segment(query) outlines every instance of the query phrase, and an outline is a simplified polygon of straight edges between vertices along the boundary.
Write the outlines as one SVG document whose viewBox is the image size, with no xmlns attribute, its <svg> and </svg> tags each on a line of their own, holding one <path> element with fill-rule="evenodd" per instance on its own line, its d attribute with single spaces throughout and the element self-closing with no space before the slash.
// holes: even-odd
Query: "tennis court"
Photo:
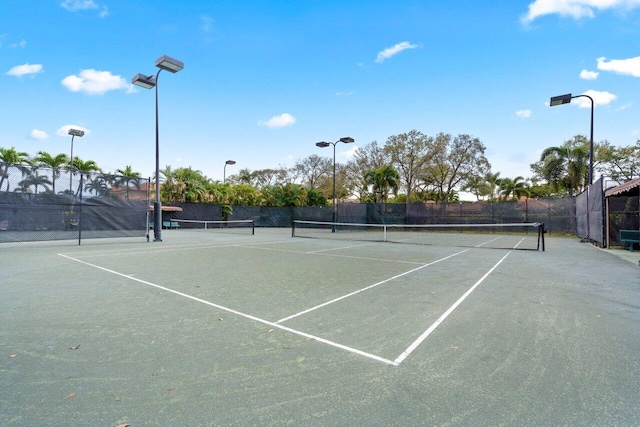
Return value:
<svg viewBox="0 0 640 427">
<path fill-rule="evenodd" d="M 636 264 L 571 238 L 546 238 L 546 251 L 392 243 L 334 239 L 293 238 L 290 229 L 256 228 L 254 234 L 233 230 L 165 229 L 162 244 L 122 239 L 87 241 L 81 246 L 48 242 L 1 247 L 0 366 L 1 425 L 263 425 L 640 425 L 640 277 Z"/>
</svg>

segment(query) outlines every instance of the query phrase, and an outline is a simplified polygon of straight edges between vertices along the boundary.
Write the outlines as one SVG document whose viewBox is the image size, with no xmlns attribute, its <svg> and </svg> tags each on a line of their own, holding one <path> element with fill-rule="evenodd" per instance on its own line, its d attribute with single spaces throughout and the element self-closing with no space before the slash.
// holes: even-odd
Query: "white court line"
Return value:
<svg viewBox="0 0 640 427">
<path fill-rule="evenodd" d="M 427 267 L 461 254 L 470 250 L 469 248 L 429 263 L 402 273 L 392 277 L 366 287 L 336 298 L 321 304 L 284 318 L 277 321 L 276 324 L 287 321 L 326 306 L 368 290 L 393 280 L 404 276 Z"/>
<path fill-rule="evenodd" d="M 393 361 L 373 354 L 369 353 L 341 344 L 316 336 L 300 331 L 241 312 L 196 297 L 188 294 L 159 285 L 112 270 L 60 253 L 58 255 L 68 259 L 118 276 L 180 296 L 248 319 L 304 337 L 365 357 L 380 362 L 391 365 L 397 365 Z"/>
<path fill-rule="evenodd" d="M 308 253 L 319 253 L 338 250 L 348 249 L 367 246 L 371 246 L 375 244 L 373 243 L 366 243 L 364 244 L 360 244 L 348 246 L 338 247 L 326 249 L 312 251 L 308 251 Z"/>
<path fill-rule="evenodd" d="M 207 249 L 213 249 L 235 247 L 243 247 L 254 248 L 250 245 L 256 245 L 256 243 L 244 244 L 246 243 L 201 243 L 203 244 L 185 245 L 172 245 L 164 246 L 161 248 L 154 248 L 154 253 L 184 251 Z M 117 255 L 140 255 L 149 253 L 149 249 L 136 249 L 130 250 L 107 250 L 94 253 L 80 252 L 83 258 L 93 258 Z M 258 244 L 291 243 L 288 241 L 276 240 L 278 241 L 267 241 Z M 76 254 L 75 252 L 70 252 L 66 254 L 60 253 L 59 255 L 65 256 L 66 255 L 72 256 Z"/>
<path fill-rule="evenodd" d="M 398 366 L 401 363 L 434 331 L 470 294 L 506 259 L 511 253 L 510 251 L 501 259 L 484 275 L 460 298 L 443 314 L 416 340 L 399 356 L 394 361 L 394 365 Z"/>
</svg>

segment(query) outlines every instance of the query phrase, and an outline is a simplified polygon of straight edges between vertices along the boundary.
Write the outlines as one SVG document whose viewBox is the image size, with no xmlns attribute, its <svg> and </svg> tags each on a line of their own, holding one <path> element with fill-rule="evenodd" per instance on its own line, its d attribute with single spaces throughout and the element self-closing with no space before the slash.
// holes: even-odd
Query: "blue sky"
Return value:
<svg viewBox="0 0 640 427">
<path fill-rule="evenodd" d="M 252 170 L 290 166 L 313 153 L 331 157 L 331 152 L 317 148 L 314 142 L 352 136 L 356 144 L 337 146 L 337 162 L 346 162 L 357 148 L 376 140 L 382 146 L 389 136 L 416 129 L 428 135 L 467 133 L 482 140 L 493 169 L 504 177 L 531 176 L 529 167 L 544 149 L 589 131 L 589 105 L 574 100 L 570 105 L 549 108 L 549 97 L 567 93 L 592 95 L 595 100 L 595 138 L 618 146 L 633 145 L 640 137 L 640 0 L 430 1 L 381 0 L 269 1 L 221 1 L 7 0 L 0 2 L 0 146 L 34 154 L 41 149 L 53 154 L 70 152 L 69 126 L 87 131 L 85 137 L 74 141 L 74 156 L 96 161 L 106 173 L 130 165 L 144 176 L 151 176 L 155 167 L 154 91 L 132 86 L 129 81 L 137 73 L 156 74 L 155 60 L 165 54 L 186 64 L 180 73 L 161 72 L 159 79 L 161 166 L 193 167 L 214 180 L 222 180 L 224 162 L 231 159 L 238 163 L 227 168 L 227 177 L 244 167 Z"/>
</svg>

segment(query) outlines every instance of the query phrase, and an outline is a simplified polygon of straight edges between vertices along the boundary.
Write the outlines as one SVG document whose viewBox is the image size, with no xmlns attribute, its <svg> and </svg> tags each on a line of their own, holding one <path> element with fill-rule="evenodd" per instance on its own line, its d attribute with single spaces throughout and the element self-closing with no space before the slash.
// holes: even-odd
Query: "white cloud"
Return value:
<svg viewBox="0 0 640 427">
<path fill-rule="evenodd" d="M 354 92 L 352 91 L 345 92 L 339 91 L 340 92 L 336 92 L 335 96 L 349 96 L 353 95 Z"/>
<path fill-rule="evenodd" d="M 26 44 L 27 44 L 26 40 L 23 39 L 19 42 L 11 44 L 10 48 L 25 48 Z"/>
<path fill-rule="evenodd" d="M 43 68 L 41 64 L 28 64 L 16 66 L 12 68 L 6 73 L 7 75 L 21 77 L 25 75 L 34 75 L 42 72 Z"/>
<path fill-rule="evenodd" d="M 614 101 L 618 97 L 610 92 L 602 91 L 588 90 L 582 94 L 589 96 L 593 99 L 594 106 L 603 105 L 607 105 Z M 582 97 L 578 97 L 573 100 L 579 107 L 584 108 L 591 108 L 591 102 L 588 98 Z"/>
<path fill-rule="evenodd" d="M 85 10 L 98 9 L 98 5 L 92 0 L 66 0 L 61 3 L 62 7 L 68 11 L 73 12 Z"/>
<path fill-rule="evenodd" d="M 375 61 L 377 63 L 381 63 L 404 50 L 409 49 L 417 48 L 419 46 L 416 44 L 412 44 L 406 41 L 397 44 L 392 47 L 387 48 L 380 52 L 379 52 Z"/>
<path fill-rule="evenodd" d="M 49 135 L 44 131 L 36 129 L 33 129 L 30 134 L 30 137 L 33 139 L 40 140 L 44 140 L 49 138 Z"/>
<path fill-rule="evenodd" d="M 595 16 L 595 10 L 619 9 L 631 10 L 640 6 L 640 0 L 536 0 L 529 4 L 527 13 L 521 19 L 521 23 L 526 24 L 533 22 L 536 18 L 547 15 L 556 14 L 565 17 L 570 17 L 574 19 L 580 19 L 585 17 L 592 18 Z"/>
<path fill-rule="evenodd" d="M 599 73 L 594 71 L 582 70 L 580 73 L 580 78 L 584 79 L 585 80 L 596 80 L 599 75 Z"/>
<path fill-rule="evenodd" d="M 520 110 L 516 112 L 516 115 L 517 117 L 525 119 L 530 117 L 531 115 L 531 110 L 527 109 L 523 110 Z"/>
<path fill-rule="evenodd" d="M 288 113 L 284 113 L 280 115 L 273 117 L 266 122 L 261 120 L 258 123 L 258 125 L 267 127 L 272 128 L 279 128 L 288 126 L 293 125 L 296 121 L 295 117 Z"/>
<path fill-rule="evenodd" d="M 106 17 L 110 14 L 107 5 L 101 5 L 97 3 L 93 0 L 64 0 L 60 5 L 65 9 L 70 12 L 76 12 L 90 10 L 95 10 L 100 9 L 98 16 L 102 18 Z"/>
<path fill-rule="evenodd" d="M 613 60 L 607 61 L 605 57 L 597 58 L 597 64 L 598 62 L 597 68 L 604 71 L 611 71 L 617 73 L 617 74 L 630 75 L 634 77 L 640 77 L 640 56 L 637 57 L 619 60 Z"/>
<path fill-rule="evenodd" d="M 65 125 L 60 128 L 56 131 L 56 134 L 60 136 L 67 137 L 69 136 L 68 131 L 69 133 L 69 129 L 81 130 L 85 132 L 85 136 L 89 135 L 91 132 L 86 128 L 78 125 L 72 124 L 70 125 Z"/>
<path fill-rule="evenodd" d="M 359 149 L 357 146 L 353 146 L 353 147 L 347 150 L 342 153 L 345 158 L 351 159 L 353 158 L 355 154 Z"/>
<path fill-rule="evenodd" d="M 131 90 L 130 85 L 122 76 L 113 75 L 108 71 L 100 71 L 93 69 L 87 69 L 81 71 L 78 76 L 72 75 L 65 77 L 60 83 L 72 92 L 84 92 L 90 95 L 101 95 L 109 91 L 122 89 Z"/>
</svg>

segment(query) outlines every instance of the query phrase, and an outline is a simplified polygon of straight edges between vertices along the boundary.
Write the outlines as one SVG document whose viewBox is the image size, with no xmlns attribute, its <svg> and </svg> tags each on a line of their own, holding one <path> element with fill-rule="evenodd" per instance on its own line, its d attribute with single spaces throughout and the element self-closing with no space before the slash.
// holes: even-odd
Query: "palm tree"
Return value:
<svg viewBox="0 0 640 427">
<path fill-rule="evenodd" d="M 77 157 L 75 157 L 73 161 L 73 168 L 81 174 L 81 178 L 85 178 L 89 179 L 91 172 L 100 172 L 100 169 L 95 161 L 92 160 L 84 161 Z M 79 196 L 83 188 L 79 185 L 77 190 L 75 194 L 76 197 Z"/>
<path fill-rule="evenodd" d="M 42 176 L 38 175 L 38 170 L 36 169 L 33 171 L 36 173 L 30 173 L 21 181 L 17 184 L 22 192 L 29 192 L 28 189 L 33 186 L 34 188 L 34 194 L 38 194 L 38 187 L 43 186 L 48 191 L 48 186 L 52 184 L 52 183 L 47 176 Z"/>
<path fill-rule="evenodd" d="M 56 189 L 55 185 L 56 181 L 61 175 L 61 167 L 68 164 L 68 158 L 66 154 L 59 154 L 55 156 L 55 157 L 48 153 L 43 151 L 39 151 L 33 161 L 39 166 L 45 166 L 51 168 L 52 172 L 52 177 L 51 181 L 52 187 L 52 192 L 56 195 Z"/>
<path fill-rule="evenodd" d="M 489 188 L 489 200 L 492 201 L 496 199 L 498 195 L 500 187 L 501 178 L 500 177 L 500 172 L 493 173 L 490 172 L 486 173 L 484 178 Z"/>
<path fill-rule="evenodd" d="M 542 172 L 544 178 L 554 186 L 566 189 L 571 197 L 578 191 L 585 187 L 588 182 L 588 167 L 589 151 L 587 147 L 583 146 L 578 146 L 568 141 L 563 146 L 555 147 L 549 147 L 542 152 L 540 159 L 543 163 Z"/>
<path fill-rule="evenodd" d="M 373 186 L 374 203 L 378 202 L 377 197 L 378 193 L 380 196 L 380 201 L 386 203 L 390 189 L 395 196 L 398 191 L 400 183 L 400 178 L 398 172 L 392 166 L 386 165 L 374 171 L 367 171 L 364 175 L 364 179 L 365 183 Z"/>
<path fill-rule="evenodd" d="M 109 193 L 110 183 L 110 175 L 105 175 L 99 174 L 99 175 L 89 180 L 85 183 L 84 190 L 92 194 L 94 193 L 98 196 L 108 197 L 112 195 Z"/>
<path fill-rule="evenodd" d="M 122 183 L 125 187 L 125 199 L 128 200 L 129 198 L 129 187 L 131 182 L 138 189 L 140 188 L 140 184 L 141 176 L 139 172 L 134 172 L 131 166 L 127 165 L 124 169 L 117 169 L 116 173 L 120 175 L 116 180 L 117 185 Z"/>
<path fill-rule="evenodd" d="M 9 192 L 9 183 L 8 179 L 9 175 L 9 168 L 12 164 L 15 165 L 19 165 L 25 162 L 28 158 L 28 154 L 25 152 L 20 152 L 16 151 L 15 147 L 11 147 L 10 149 L 0 148 L 0 190 L 6 179 L 7 182 L 6 191 Z"/>
<path fill-rule="evenodd" d="M 508 178 L 504 178 L 500 180 L 501 195 L 504 200 L 508 200 L 510 197 L 516 200 L 522 197 L 529 197 L 530 195 L 529 187 L 522 176 L 518 176 L 513 179 Z"/>
</svg>

